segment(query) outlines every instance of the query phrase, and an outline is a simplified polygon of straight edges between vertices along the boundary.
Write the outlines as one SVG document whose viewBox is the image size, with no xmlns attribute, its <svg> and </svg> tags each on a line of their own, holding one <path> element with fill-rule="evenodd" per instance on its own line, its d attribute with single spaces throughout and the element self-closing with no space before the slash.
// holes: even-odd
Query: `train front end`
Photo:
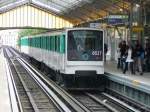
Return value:
<svg viewBox="0 0 150 112">
<path fill-rule="evenodd" d="M 90 28 L 77 28 L 73 29 L 67 30 L 66 49 L 66 65 L 65 70 L 66 74 L 66 78 L 68 78 L 69 83 L 67 84 L 71 84 L 67 86 L 69 86 L 80 89 L 93 89 L 101 87 L 103 80 L 102 74 L 104 74 L 104 63 L 103 59 L 104 55 L 104 38 L 103 40 L 104 35 L 103 30 L 101 30 Z"/>
</svg>

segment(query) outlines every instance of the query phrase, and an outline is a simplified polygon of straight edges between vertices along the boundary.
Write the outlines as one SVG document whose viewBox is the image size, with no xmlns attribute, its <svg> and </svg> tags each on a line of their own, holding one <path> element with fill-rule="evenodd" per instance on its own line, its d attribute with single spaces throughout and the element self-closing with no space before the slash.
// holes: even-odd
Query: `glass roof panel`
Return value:
<svg viewBox="0 0 150 112">
<path fill-rule="evenodd" d="M 76 23 L 78 23 L 84 21 L 88 21 L 89 18 L 104 17 L 108 14 L 111 13 L 115 13 L 117 9 L 118 10 L 118 12 L 121 8 L 128 11 L 130 8 L 130 2 L 133 1 L 133 0 L 4 0 L 0 0 L 0 13 L 4 13 L 6 11 L 10 9 L 12 9 L 18 6 L 25 4 L 36 6 L 43 9 L 51 12 L 62 17 L 67 18 L 67 19 Z M 137 1 L 138 0 L 134 0 L 135 1 Z M 148 1 L 150 0 L 146 0 Z M 127 1 L 127 5 L 126 3 Z"/>
<path fill-rule="evenodd" d="M 27 3 L 27 0 L 0 0 L 0 12 L 2 12 L 8 9 L 12 9 L 11 8 L 22 4 Z"/>
<path fill-rule="evenodd" d="M 91 0 L 32 0 L 33 3 L 44 6 L 54 11 L 61 13 L 65 12 L 79 6 L 84 3 L 86 3 L 90 1 L 93 1 Z"/>
<path fill-rule="evenodd" d="M 87 3 L 92 1 L 94 0 L 0 0 L 0 11 L 6 10 L 11 7 L 13 7 L 17 5 L 22 3 L 23 2 L 29 2 L 40 6 L 55 12 L 59 13 L 63 13 L 71 10 L 72 9 L 73 9 L 80 6 L 85 3 Z"/>
</svg>

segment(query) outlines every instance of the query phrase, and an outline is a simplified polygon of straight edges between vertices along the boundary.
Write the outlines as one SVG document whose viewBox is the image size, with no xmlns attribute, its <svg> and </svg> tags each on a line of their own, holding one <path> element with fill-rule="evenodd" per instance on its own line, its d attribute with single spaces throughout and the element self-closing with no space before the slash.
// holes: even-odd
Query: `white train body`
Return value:
<svg viewBox="0 0 150 112">
<path fill-rule="evenodd" d="M 94 75 L 98 76 L 102 74 L 104 74 L 104 63 L 103 58 L 104 52 L 103 54 L 104 49 L 103 45 L 104 41 L 104 35 L 103 30 L 96 29 L 90 28 L 73 28 L 71 29 L 67 29 L 60 31 L 51 32 L 39 35 L 26 37 L 22 37 L 21 40 L 24 39 L 28 39 L 29 41 L 28 40 L 28 45 L 24 45 L 24 44 L 22 41 L 21 47 L 21 51 L 31 57 L 32 57 L 40 62 L 42 62 L 55 71 L 59 71 L 61 74 L 65 74 L 66 76 L 73 75 L 73 76 L 78 75 L 83 75 L 83 76 L 95 74 Z M 60 38 L 62 39 L 55 39 L 59 41 L 57 43 L 55 40 L 55 50 L 52 50 L 52 48 L 48 48 L 50 45 L 47 44 L 48 47 L 43 49 L 42 47 L 42 39 L 45 37 L 47 37 L 47 42 L 48 40 L 50 44 L 51 43 L 49 38 L 53 37 L 57 37 L 55 36 L 62 37 Z M 79 40 L 79 44 L 82 40 L 84 44 L 87 43 L 89 44 L 90 51 L 86 51 L 87 47 L 88 49 L 88 44 L 86 49 L 84 48 L 82 52 L 82 47 L 80 48 L 74 47 L 77 50 L 72 50 L 72 48 L 71 47 L 75 45 L 72 43 L 70 43 L 76 40 L 76 45 L 77 44 Z M 37 47 L 33 46 L 30 42 L 31 42 L 29 39 L 32 38 L 39 38 L 39 39 L 41 42 L 39 42 L 41 45 Z M 84 31 L 88 37 L 90 39 L 86 39 L 87 37 L 85 36 L 80 42 L 80 36 L 84 35 Z M 101 38 L 100 41 L 96 40 L 92 41 L 91 42 L 93 42 L 91 46 L 89 41 L 93 39 L 92 38 L 98 39 L 96 38 Z M 100 42 L 95 45 L 100 46 L 99 49 L 95 48 L 95 47 L 93 44 L 97 42 L 97 41 Z M 74 34 L 74 40 L 69 40 L 68 38 L 72 39 L 72 34 Z M 64 39 L 64 45 L 63 44 L 61 40 L 63 40 L 62 38 L 65 38 Z M 59 45 L 58 51 L 57 48 L 56 44 Z M 94 46 L 95 50 L 94 48 L 92 52 L 92 46 Z M 91 35 L 93 34 L 98 34 L 95 36 Z M 78 35 L 78 30 L 80 32 Z M 77 33 L 74 33 L 75 30 Z M 64 48 L 64 52 L 62 49 Z M 90 32 L 90 33 L 88 32 L 89 30 Z M 70 32 L 70 34 L 67 33 Z M 34 45 L 36 43 L 35 41 Z M 86 46 L 84 45 L 83 45 L 84 47 Z M 97 37 L 100 36 L 102 37 Z M 61 52 L 56 52 L 59 51 Z M 70 35 L 71 33 L 71 37 Z"/>
</svg>

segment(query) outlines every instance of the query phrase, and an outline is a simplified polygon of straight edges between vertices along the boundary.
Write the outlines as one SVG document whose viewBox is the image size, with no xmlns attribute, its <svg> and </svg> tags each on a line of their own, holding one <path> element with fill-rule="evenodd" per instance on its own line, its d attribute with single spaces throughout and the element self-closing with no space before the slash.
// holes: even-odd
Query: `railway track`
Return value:
<svg viewBox="0 0 150 112">
<path fill-rule="evenodd" d="M 13 54 L 10 50 L 6 49 L 5 48 L 4 53 L 8 60 L 8 63 L 12 76 L 15 87 L 19 110 L 22 112 L 90 112 L 88 109 L 81 105 L 79 105 L 75 102 L 63 91 L 60 90 L 62 89 L 55 87 L 55 86 L 51 81 L 51 83 L 45 79 L 41 79 L 37 76 L 40 75 L 33 70 L 34 69 L 29 68 L 29 65 L 26 65 L 17 55 Z M 47 83 L 47 85 L 44 84 Z"/>
<path fill-rule="evenodd" d="M 18 94 L 19 98 L 20 106 L 23 108 L 19 109 L 24 112 L 48 112 L 52 111 L 53 112 L 58 112 L 62 110 L 60 109 L 54 105 L 54 104 L 42 89 L 40 88 L 29 74 L 27 70 L 23 67 L 22 66 L 17 59 L 13 58 L 12 58 L 10 59 L 9 60 L 10 66 L 14 80 Z M 11 53 L 7 50 L 6 49 L 7 54 L 9 54 Z"/>
<path fill-rule="evenodd" d="M 111 108 L 107 107 L 108 106 L 101 104 L 103 103 L 96 102 L 98 101 L 92 100 L 94 99 L 90 97 L 86 94 L 81 92 L 82 93 L 72 93 L 72 97 L 73 96 L 79 101 L 93 112 L 114 112 L 116 111 Z"/>
<path fill-rule="evenodd" d="M 62 88 L 58 87 L 57 93 L 53 93 L 56 94 L 60 94 L 57 96 L 62 97 L 63 97 L 63 103 L 68 103 L 65 105 L 71 105 L 68 107 L 72 107 L 70 109 L 70 111 L 87 112 L 141 112 L 133 108 L 128 105 L 126 105 L 115 100 L 113 99 L 115 98 L 110 98 L 109 95 L 108 95 L 104 93 L 103 94 L 97 93 L 79 92 L 70 92 L 70 95 L 67 94 Z M 36 68 L 29 64 L 24 59 L 20 58 L 17 58 L 18 62 L 21 62 L 19 63 L 25 67 L 23 68 L 31 68 L 31 71 L 37 75 L 38 76 L 39 76 L 42 81 L 47 84 L 52 86 L 54 87 L 47 86 L 53 90 L 55 89 L 54 85 L 57 86 L 52 82 L 51 81 L 51 79 L 44 75 L 40 75 L 40 71 L 36 70 Z M 54 111 L 63 111 L 65 110 L 58 109 L 56 108 L 60 106 L 56 106 L 54 102 L 51 102 L 53 103 L 49 105 L 54 105 L 52 109 L 54 109 Z M 15 57 L 19 57 L 19 54 L 11 49 L 10 48 L 9 52 L 15 55 Z M 67 96 L 63 95 L 65 96 L 61 95 L 65 93 Z M 41 94 L 37 94 L 36 97 L 40 95 Z M 45 108 L 49 106 L 47 105 L 45 105 Z M 49 84 L 49 82 L 53 83 L 51 84 Z M 15 65 L 19 65 L 19 66 L 21 65 L 17 64 Z M 23 79 L 26 80 L 26 79 L 27 78 Z M 13 65 L 15 62 L 14 60 L 14 62 Z M 28 71 L 30 71 L 29 69 Z M 32 98 L 34 98 L 33 96 Z M 44 112 L 43 110 L 42 112 Z M 66 112 L 68 112 L 67 110 Z M 62 91 L 59 91 L 60 90 Z"/>
<path fill-rule="evenodd" d="M 87 92 L 71 92 L 69 93 L 73 96 L 80 102 L 88 108 L 93 112 L 140 112 L 140 111 L 136 109 L 131 107 L 132 106 L 127 105 L 120 101 L 116 100 L 116 99 L 111 97 L 105 93 L 99 93 L 95 92 L 91 93 Z"/>
</svg>

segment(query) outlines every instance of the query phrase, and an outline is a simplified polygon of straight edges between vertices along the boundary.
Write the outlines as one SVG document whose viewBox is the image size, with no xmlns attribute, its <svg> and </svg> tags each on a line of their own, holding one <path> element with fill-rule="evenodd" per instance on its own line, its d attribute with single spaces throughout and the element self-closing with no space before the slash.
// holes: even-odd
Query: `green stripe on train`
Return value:
<svg viewBox="0 0 150 112">
<path fill-rule="evenodd" d="M 21 38 L 20 41 L 20 45 L 23 46 L 28 46 L 38 48 L 44 49 L 52 51 L 55 51 L 61 53 L 65 53 L 65 35 L 57 35 L 55 36 L 41 36 L 29 38 Z"/>
</svg>

